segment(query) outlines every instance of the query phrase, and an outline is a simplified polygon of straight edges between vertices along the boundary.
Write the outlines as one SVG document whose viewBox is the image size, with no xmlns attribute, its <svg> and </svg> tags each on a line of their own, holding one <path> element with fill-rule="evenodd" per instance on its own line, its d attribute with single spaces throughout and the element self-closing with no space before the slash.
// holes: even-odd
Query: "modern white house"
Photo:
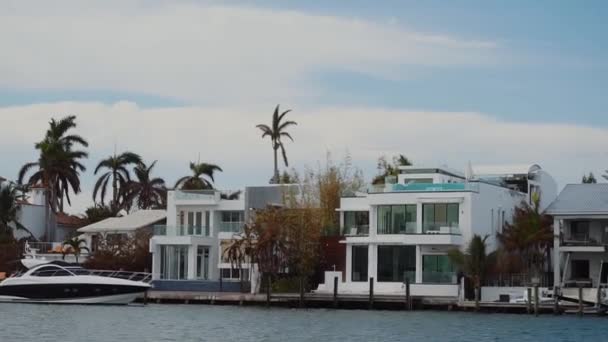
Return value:
<svg viewBox="0 0 608 342">
<path fill-rule="evenodd" d="M 367 293 L 373 280 L 375 294 L 404 294 L 406 278 L 410 280 L 412 296 L 455 297 L 459 295 L 458 275 L 448 256 L 448 251 L 455 248 L 464 249 L 474 234 L 487 237 L 489 252 L 496 248 L 496 233 L 502 231 L 505 222 L 511 221 L 515 207 L 525 201 L 530 202 L 532 192 L 539 192 L 545 206 L 552 201 L 557 191 L 557 185 L 551 176 L 537 165 L 526 165 L 475 167 L 469 166 L 465 173 L 444 167 L 400 167 L 398 178 L 388 179 L 385 185 L 341 199 L 340 213 L 341 225 L 346 246 L 346 272 L 326 272 L 325 283 L 320 285 L 317 292 L 333 292 L 333 277 L 339 277 L 339 293 Z"/>
<path fill-rule="evenodd" d="M 282 185 L 269 185 L 256 187 L 248 187 L 238 196 L 228 196 L 217 190 L 198 190 L 194 191 L 180 190 L 169 191 L 167 201 L 167 225 L 157 226 L 150 243 L 150 250 L 153 255 L 153 276 L 156 288 L 163 288 L 167 285 L 172 288 L 200 290 L 208 289 L 210 284 L 222 281 L 224 285 L 237 282 L 242 279 L 255 281 L 256 276 L 248 273 L 253 269 L 248 263 L 243 264 L 241 269 L 234 268 L 226 257 L 225 251 L 242 230 L 244 225 L 255 210 L 264 208 L 268 205 L 282 205 L 286 187 Z"/>
<path fill-rule="evenodd" d="M 554 217 L 554 284 L 560 287 L 565 296 L 569 294 L 576 299 L 577 287 L 585 287 L 584 296 L 588 301 L 595 301 L 598 285 L 605 287 L 608 283 L 608 257 L 608 184 L 570 184 L 565 186 L 557 198 L 545 212 Z"/>
</svg>

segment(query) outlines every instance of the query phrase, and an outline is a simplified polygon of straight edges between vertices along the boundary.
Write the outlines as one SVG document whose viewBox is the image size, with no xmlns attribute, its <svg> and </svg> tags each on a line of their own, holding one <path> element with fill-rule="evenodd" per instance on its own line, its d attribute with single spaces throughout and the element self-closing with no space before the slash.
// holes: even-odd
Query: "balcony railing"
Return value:
<svg viewBox="0 0 608 342">
<path fill-rule="evenodd" d="M 167 236 L 171 235 L 178 236 L 210 236 L 210 231 L 209 227 L 202 227 L 186 226 L 182 225 L 174 227 L 161 225 L 154 226 L 154 235 L 163 236 Z M 171 234 L 172 231 L 175 234 Z"/>
<path fill-rule="evenodd" d="M 450 272 L 428 271 L 422 271 L 422 279 L 423 283 L 428 283 L 451 284 L 457 284 L 457 276 L 456 272 Z"/>
<path fill-rule="evenodd" d="M 175 199 L 178 200 L 215 200 L 216 196 L 216 190 L 176 190 L 175 193 Z"/>
<path fill-rule="evenodd" d="M 561 240 L 561 245 L 580 246 L 595 246 L 608 245 L 608 239 L 603 235 L 595 235 L 587 233 L 572 233 L 570 234 L 566 234 Z"/>
<path fill-rule="evenodd" d="M 479 192 L 479 184 L 476 182 L 471 182 L 469 183 L 422 183 L 400 184 L 374 185 L 368 187 L 367 192 L 371 193 L 386 192 Z"/>
<path fill-rule="evenodd" d="M 434 234 L 457 235 L 462 235 L 458 226 L 453 226 L 437 224 L 423 224 L 423 233 L 426 234 Z"/>
<path fill-rule="evenodd" d="M 364 236 L 369 235 L 369 225 L 360 225 L 356 226 L 344 227 L 344 235 L 351 236 Z"/>
<path fill-rule="evenodd" d="M 230 232 L 237 233 L 241 232 L 244 225 L 244 222 L 225 222 L 221 221 L 219 225 L 221 233 L 222 232 Z"/>
<path fill-rule="evenodd" d="M 395 226 L 382 227 L 378 227 L 378 234 L 416 234 L 417 232 L 417 226 L 416 222 L 405 222 L 404 224 L 394 225 Z"/>
</svg>

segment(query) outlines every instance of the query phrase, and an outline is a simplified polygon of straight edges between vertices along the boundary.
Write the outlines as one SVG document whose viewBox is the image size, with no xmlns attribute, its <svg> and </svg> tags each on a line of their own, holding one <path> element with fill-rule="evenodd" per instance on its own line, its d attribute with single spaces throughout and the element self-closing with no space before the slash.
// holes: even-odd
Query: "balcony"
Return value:
<svg viewBox="0 0 608 342">
<path fill-rule="evenodd" d="M 423 227 L 423 234 L 433 234 L 438 235 L 436 234 L 447 235 L 462 235 L 458 226 L 451 226 L 439 224 L 424 224 Z"/>
<path fill-rule="evenodd" d="M 369 235 L 369 225 L 360 225 L 356 226 L 344 227 L 343 235 L 347 236 L 365 236 Z"/>
<path fill-rule="evenodd" d="M 220 200 L 220 193 L 215 190 L 176 190 L 174 193 L 174 198 L 177 204 L 215 204 Z"/>
<path fill-rule="evenodd" d="M 173 227 L 173 226 L 158 225 L 154 227 L 154 235 L 161 236 L 202 236 L 206 237 L 210 236 L 210 229 L 207 227 L 202 227 L 186 226 L 182 225 Z"/>
<path fill-rule="evenodd" d="M 476 182 L 472 182 L 468 183 L 421 183 L 399 184 L 391 184 L 379 186 L 372 186 L 367 189 L 367 193 L 390 192 L 479 192 L 479 184 Z"/>
<path fill-rule="evenodd" d="M 219 225 L 220 231 L 220 232 L 224 232 L 239 233 L 241 232 L 245 223 L 243 221 L 237 222 L 227 222 L 221 221 Z"/>
<path fill-rule="evenodd" d="M 454 272 L 449 272 L 427 271 L 422 271 L 422 283 L 449 284 L 457 284 L 457 274 Z"/>
</svg>

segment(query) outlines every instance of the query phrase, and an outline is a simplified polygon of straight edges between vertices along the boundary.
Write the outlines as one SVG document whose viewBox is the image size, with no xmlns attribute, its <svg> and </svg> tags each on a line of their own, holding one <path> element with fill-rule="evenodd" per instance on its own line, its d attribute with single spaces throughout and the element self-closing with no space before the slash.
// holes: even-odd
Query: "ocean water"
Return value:
<svg viewBox="0 0 608 342">
<path fill-rule="evenodd" d="M 608 341 L 608 317 L 544 316 L 536 317 L 525 315 L 420 311 L 416 312 L 306 309 L 273 309 L 227 306 L 191 305 L 98 306 L 17 304 L 0 304 L 0 341 L 59 341 L 63 342 L 82 341 L 267 341 L 448 341 Z"/>
</svg>

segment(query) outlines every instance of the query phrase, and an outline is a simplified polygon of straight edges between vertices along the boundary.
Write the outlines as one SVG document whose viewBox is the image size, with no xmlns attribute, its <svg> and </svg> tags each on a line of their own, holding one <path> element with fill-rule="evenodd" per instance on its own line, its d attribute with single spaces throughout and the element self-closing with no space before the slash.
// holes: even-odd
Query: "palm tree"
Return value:
<svg viewBox="0 0 608 342">
<path fill-rule="evenodd" d="M 235 235 L 231 241 L 229 246 L 225 249 L 223 253 L 223 257 L 230 262 L 232 270 L 237 269 L 239 270 L 240 278 L 240 286 L 241 292 L 243 289 L 243 275 L 242 266 L 246 259 L 245 248 L 246 241 L 240 237 Z"/>
<path fill-rule="evenodd" d="M 35 148 L 40 152 L 38 161 L 25 164 L 21 169 L 18 176 L 18 184 L 23 184 L 27 173 L 33 169 L 38 169 L 27 179 L 27 184 L 42 186 L 46 189 L 46 237 L 52 239 L 51 218 L 51 212 L 63 211 L 63 198 L 67 199 L 68 204 L 71 204 L 69 193 L 70 187 L 75 194 L 80 193 L 80 172 L 87 170 L 80 160 L 89 156 L 87 152 L 72 149 L 77 146 L 88 147 L 88 142 L 78 135 L 68 133 L 71 129 L 76 127 L 75 116 L 69 116 L 57 121 L 53 119 L 49 122 L 49 127 L 43 140 L 35 144 Z"/>
<path fill-rule="evenodd" d="M 162 208 L 166 207 L 166 192 L 165 181 L 161 178 L 153 178 L 152 173 L 157 161 L 155 161 L 149 166 L 142 162 L 133 169 L 136 180 L 131 180 L 125 188 L 125 202 L 128 207 L 135 205 L 140 209 L 149 209 Z"/>
<path fill-rule="evenodd" d="M 137 154 L 128 151 L 122 153 L 119 155 L 114 154 L 100 161 L 95 170 L 94 174 L 97 175 L 98 172 L 103 169 L 107 169 L 107 172 L 101 175 L 94 186 L 93 199 L 97 198 L 97 195 L 100 191 L 100 202 L 103 207 L 105 204 L 105 197 L 108 184 L 112 181 L 112 201 L 109 206 L 118 209 L 120 206 L 120 189 L 124 188 L 130 180 L 130 174 L 127 168 L 130 165 L 136 165 L 142 162 L 141 157 Z"/>
<path fill-rule="evenodd" d="M 292 136 L 285 130 L 290 126 L 298 124 L 294 121 L 288 121 L 282 122 L 282 120 L 291 110 L 284 111 L 279 116 L 279 105 L 277 105 L 273 114 L 271 126 L 261 124 L 255 125 L 263 132 L 262 137 L 263 138 L 267 136 L 270 138 L 274 154 L 274 173 L 270 183 L 279 183 L 280 178 L 278 166 L 277 152 L 280 147 L 282 154 L 285 166 L 288 166 L 288 161 L 286 152 L 281 138 L 284 137 L 289 138 L 292 142 L 293 140 Z"/>
<path fill-rule="evenodd" d="M 199 163 L 190 162 L 190 170 L 192 171 L 192 175 L 183 177 L 178 180 L 175 185 L 176 189 L 180 188 L 183 190 L 194 190 L 213 189 L 214 176 L 214 172 L 217 171 L 224 172 L 218 165 L 207 163 Z"/>
<path fill-rule="evenodd" d="M 476 234 L 474 234 L 464 253 L 458 249 L 449 250 L 448 255 L 453 264 L 457 266 L 461 272 L 463 272 L 473 280 L 475 288 L 475 296 L 476 308 L 479 308 L 479 303 L 481 283 L 491 265 L 490 257 L 486 253 L 486 241 L 489 236 L 482 237 Z"/>
<path fill-rule="evenodd" d="M 501 245 L 501 249 L 512 257 L 519 260 L 520 264 L 524 266 L 527 273 L 533 272 L 537 274 L 541 272 L 546 262 L 550 267 L 550 252 L 553 245 L 554 235 L 552 227 L 553 221 L 550 216 L 543 214 L 540 210 L 540 197 L 537 192 L 532 194 L 532 205 L 524 202 L 516 208 L 513 217 L 513 223 L 506 223 L 503 232 L 497 234 L 497 238 Z"/>
<path fill-rule="evenodd" d="M 0 182 L 0 239 L 4 240 L 13 237 L 13 229 L 11 226 L 11 222 L 17 230 L 22 230 L 30 234 L 31 237 L 34 238 L 32 233 L 22 224 L 20 223 L 18 219 L 21 208 L 19 201 L 25 199 L 25 190 L 26 189 L 12 183 L 4 182 Z"/>
<path fill-rule="evenodd" d="M 88 248 L 87 246 L 86 248 L 86 240 L 82 239 L 79 239 L 78 237 L 74 237 L 70 239 L 66 239 L 63 243 L 63 246 L 67 246 L 68 248 L 66 252 L 64 249 L 63 255 L 64 259 L 66 253 L 70 253 L 74 255 L 75 257 L 76 263 L 78 263 L 78 258 L 81 254 L 83 251 L 90 252 Z"/>
</svg>

